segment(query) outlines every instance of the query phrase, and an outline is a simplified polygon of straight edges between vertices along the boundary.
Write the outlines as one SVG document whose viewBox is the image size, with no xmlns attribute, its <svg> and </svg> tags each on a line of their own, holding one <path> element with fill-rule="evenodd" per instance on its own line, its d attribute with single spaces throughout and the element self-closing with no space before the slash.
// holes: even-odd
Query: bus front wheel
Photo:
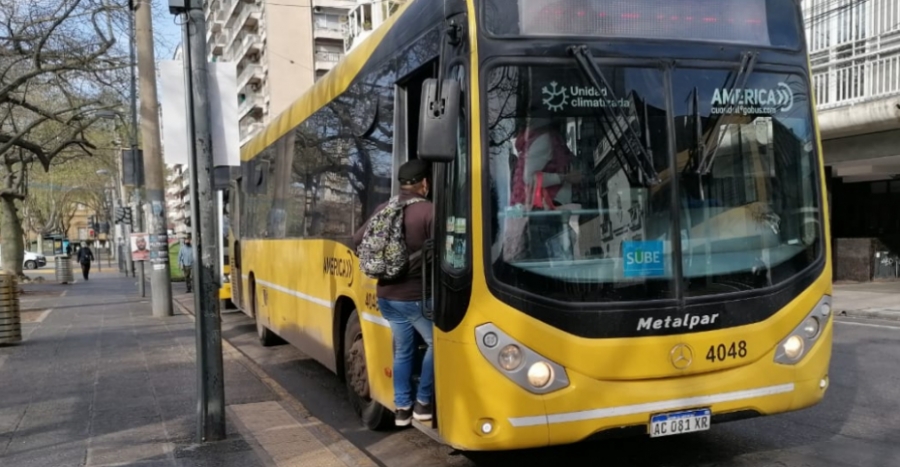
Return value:
<svg viewBox="0 0 900 467">
<path fill-rule="evenodd" d="M 364 344 L 358 312 L 354 310 L 350 315 L 345 332 L 343 345 L 344 349 L 344 366 L 345 378 L 348 394 L 351 404 L 364 425 L 369 429 L 378 431 L 386 429 L 393 423 L 393 414 L 385 407 L 371 398 L 368 377 Z"/>
<path fill-rule="evenodd" d="M 268 329 L 262 321 L 259 315 L 258 300 L 258 294 L 256 288 L 255 278 L 251 277 L 250 287 L 251 287 L 252 310 L 257 330 L 257 334 L 260 345 L 264 347 L 267 347 L 275 345 L 279 343 L 279 339 L 272 331 Z"/>
</svg>

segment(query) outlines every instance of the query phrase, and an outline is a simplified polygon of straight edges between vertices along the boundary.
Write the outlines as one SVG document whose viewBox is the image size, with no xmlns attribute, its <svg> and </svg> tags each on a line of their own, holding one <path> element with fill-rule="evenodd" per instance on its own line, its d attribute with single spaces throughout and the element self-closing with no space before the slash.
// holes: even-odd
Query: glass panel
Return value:
<svg viewBox="0 0 900 467">
<path fill-rule="evenodd" d="M 459 118 L 457 159 L 446 167 L 447 174 L 444 188 L 446 208 L 446 238 L 443 246 L 445 250 L 443 255 L 445 267 L 451 270 L 464 270 L 468 265 L 468 257 L 466 235 L 469 224 L 468 193 L 468 132 L 466 110 L 467 95 L 466 90 L 466 76 L 465 69 L 461 67 L 455 67 L 451 73 L 460 83 L 461 95 L 460 99 L 461 105 Z"/>
<path fill-rule="evenodd" d="M 798 75 L 758 72 L 752 73 L 743 89 L 735 90 L 725 83 L 730 78 L 728 70 L 680 69 L 673 74 L 677 162 L 681 180 L 683 260 L 687 296 L 732 292 L 765 287 L 787 280 L 812 263 L 820 253 L 820 213 L 816 187 L 817 175 L 806 82 Z M 711 163 L 708 173 L 698 176 L 695 164 L 705 156 Z"/>
<path fill-rule="evenodd" d="M 486 85 L 488 99 L 487 120 L 491 208 L 486 214 L 491 230 L 492 270 L 497 280 L 537 295 L 563 301 L 610 301 L 673 298 L 674 288 L 671 254 L 671 186 L 667 181 L 650 189 L 626 175 L 623 164 L 630 164 L 629 156 L 642 155 L 651 159 L 653 167 L 660 173 L 669 168 L 663 73 L 655 69 L 620 67 L 601 68 L 611 88 L 602 92 L 587 84 L 579 68 L 572 66 L 507 66 L 491 69 Z"/>
</svg>

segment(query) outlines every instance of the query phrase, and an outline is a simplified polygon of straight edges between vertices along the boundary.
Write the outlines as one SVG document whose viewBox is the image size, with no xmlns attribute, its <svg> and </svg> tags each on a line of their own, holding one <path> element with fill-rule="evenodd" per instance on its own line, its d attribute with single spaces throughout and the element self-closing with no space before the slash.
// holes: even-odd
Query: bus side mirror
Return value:
<svg viewBox="0 0 900 467">
<path fill-rule="evenodd" d="M 419 118 L 418 151 L 418 158 L 430 162 L 451 162 L 456 159 L 460 104 L 460 86 L 458 81 L 446 78 L 438 91 L 438 81 L 434 79 L 428 79 L 423 82 L 421 106 Z"/>
</svg>

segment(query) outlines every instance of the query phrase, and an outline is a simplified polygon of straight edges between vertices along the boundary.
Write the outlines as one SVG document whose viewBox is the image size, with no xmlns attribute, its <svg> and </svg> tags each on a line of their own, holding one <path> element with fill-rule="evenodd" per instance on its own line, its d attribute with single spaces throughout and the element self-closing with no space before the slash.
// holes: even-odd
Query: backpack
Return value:
<svg viewBox="0 0 900 467">
<path fill-rule="evenodd" d="M 425 200 L 421 198 L 413 198 L 403 202 L 399 201 L 399 196 L 393 196 L 385 207 L 373 215 L 364 233 L 363 238 L 357 249 L 357 253 L 361 271 L 370 278 L 390 280 L 398 277 L 405 271 L 409 258 L 405 240 L 403 211 L 407 206 Z"/>
</svg>

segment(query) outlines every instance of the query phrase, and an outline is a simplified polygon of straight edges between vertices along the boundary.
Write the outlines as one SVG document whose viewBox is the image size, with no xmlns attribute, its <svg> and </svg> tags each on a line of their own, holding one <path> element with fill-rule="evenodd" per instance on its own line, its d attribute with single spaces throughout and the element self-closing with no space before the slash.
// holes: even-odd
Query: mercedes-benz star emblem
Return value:
<svg viewBox="0 0 900 467">
<path fill-rule="evenodd" d="M 676 369 L 683 370 L 687 368 L 692 364 L 693 356 L 693 352 L 690 346 L 686 344 L 679 344 L 672 348 L 670 355 L 671 362 Z"/>
</svg>

